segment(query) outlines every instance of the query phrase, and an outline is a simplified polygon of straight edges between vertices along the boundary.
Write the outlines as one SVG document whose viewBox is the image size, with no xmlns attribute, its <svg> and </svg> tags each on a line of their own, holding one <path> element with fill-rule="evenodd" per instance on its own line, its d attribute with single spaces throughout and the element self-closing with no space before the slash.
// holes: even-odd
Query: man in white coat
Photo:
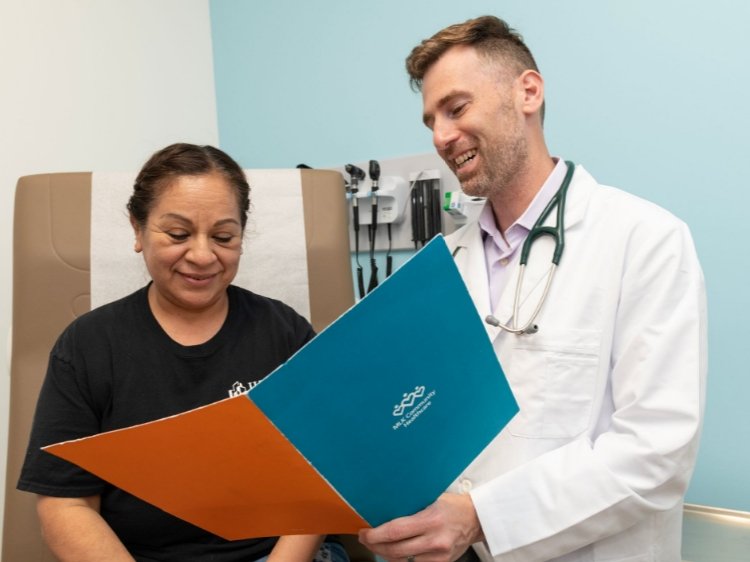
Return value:
<svg viewBox="0 0 750 562">
<path fill-rule="evenodd" d="M 617 189 L 601 185 L 579 165 L 573 168 L 564 215 L 564 253 L 535 323 L 539 331 L 518 335 L 488 324 L 487 329 L 520 407 L 520 412 L 438 500 L 421 512 L 360 532 L 360 541 L 385 559 L 427 562 L 462 560 L 600 562 L 679 562 L 683 497 L 693 470 L 702 422 L 706 366 L 706 317 L 704 280 L 687 226 L 666 211 Z M 432 130 L 435 148 L 461 182 L 464 193 L 488 198 L 480 218 L 447 238 L 481 317 L 491 314 L 504 324 L 511 323 L 522 242 L 564 181 L 568 165 L 548 153 L 542 127 L 544 104 L 543 80 L 523 39 L 502 20 L 488 16 L 449 27 L 417 46 L 406 61 L 413 85 L 422 90 L 425 125 Z M 555 241 L 550 236 L 541 236 L 535 241 L 521 289 L 518 323 L 523 326 L 542 298 Z M 555 210 L 545 224 L 555 225 Z"/>
</svg>

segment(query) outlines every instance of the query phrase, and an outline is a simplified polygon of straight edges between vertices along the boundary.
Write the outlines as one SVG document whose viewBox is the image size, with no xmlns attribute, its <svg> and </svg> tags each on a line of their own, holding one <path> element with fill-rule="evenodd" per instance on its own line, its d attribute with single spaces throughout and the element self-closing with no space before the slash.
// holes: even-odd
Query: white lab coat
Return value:
<svg viewBox="0 0 750 562">
<path fill-rule="evenodd" d="M 481 559 L 506 562 L 565 561 L 679 562 L 680 558 L 682 499 L 692 473 L 698 445 L 703 410 L 706 366 L 706 313 L 704 279 L 687 226 L 661 208 L 616 189 L 600 185 L 578 165 L 567 196 L 564 254 L 538 321 L 538 334 L 517 336 L 487 325 L 487 330 L 521 410 L 451 487 L 451 491 L 471 494 L 485 535 L 485 542 L 474 545 Z M 483 244 L 478 225 L 474 221 L 446 238 L 457 264 L 482 318 L 491 312 Z M 553 244 L 546 235 L 535 241 L 523 286 L 520 320 L 527 319 L 543 291 Z M 510 320 L 520 250 L 494 315 L 503 322 Z"/>
</svg>

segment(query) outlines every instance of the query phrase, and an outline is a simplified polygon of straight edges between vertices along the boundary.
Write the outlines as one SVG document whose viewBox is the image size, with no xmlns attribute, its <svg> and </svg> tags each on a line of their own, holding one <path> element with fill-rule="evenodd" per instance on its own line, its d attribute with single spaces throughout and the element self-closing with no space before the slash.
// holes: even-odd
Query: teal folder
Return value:
<svg viewBox="0 0 750 562">
<path fill-rule="evenodd" d="M 360 515 L 374 526 L 398 516 L 411 514 L 431 504 L 501 430 L 518 409 L 483 324 L 441 235 L 434 239 L 389 278 L 247 395 Z"/>
</svg>

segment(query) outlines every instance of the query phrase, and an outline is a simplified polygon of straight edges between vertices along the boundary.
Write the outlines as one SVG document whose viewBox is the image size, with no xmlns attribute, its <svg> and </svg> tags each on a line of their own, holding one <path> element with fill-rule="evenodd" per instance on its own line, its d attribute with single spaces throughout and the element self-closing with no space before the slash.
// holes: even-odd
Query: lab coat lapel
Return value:
<svg viewBox="0 0 750 562">
<path fill-rule="evenodd" d="M 465 226 L 457 235 L 448 239 L 449 248 L 454 255 L 454 259 L 465 284 L 479 314 L 483 318 L 490 314 L 490 303 L 488 279 L 481 232 L 477 222 Z M 489 326 L 485 325 L 491 338 L 494 338 L 495 330 Z"/>
</svg>

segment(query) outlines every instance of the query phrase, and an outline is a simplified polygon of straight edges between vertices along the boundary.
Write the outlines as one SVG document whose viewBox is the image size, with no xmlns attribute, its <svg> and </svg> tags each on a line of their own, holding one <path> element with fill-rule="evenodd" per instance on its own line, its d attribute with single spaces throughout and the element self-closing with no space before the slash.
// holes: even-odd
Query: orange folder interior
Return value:
<svg viewBox="0 0 750 562">
<path fill-rule="evenodd" d="M 370 525 L 356 513 L 275 427 L 245 394 L 218 402 L 186 413 L 137 426 L 49 446 L 45 450 L 80 466 L 122 489 L 172 514 L 226 539 L 235 540 L 244 538 L 298 534 L 353 533 Z"/>
</svg>

